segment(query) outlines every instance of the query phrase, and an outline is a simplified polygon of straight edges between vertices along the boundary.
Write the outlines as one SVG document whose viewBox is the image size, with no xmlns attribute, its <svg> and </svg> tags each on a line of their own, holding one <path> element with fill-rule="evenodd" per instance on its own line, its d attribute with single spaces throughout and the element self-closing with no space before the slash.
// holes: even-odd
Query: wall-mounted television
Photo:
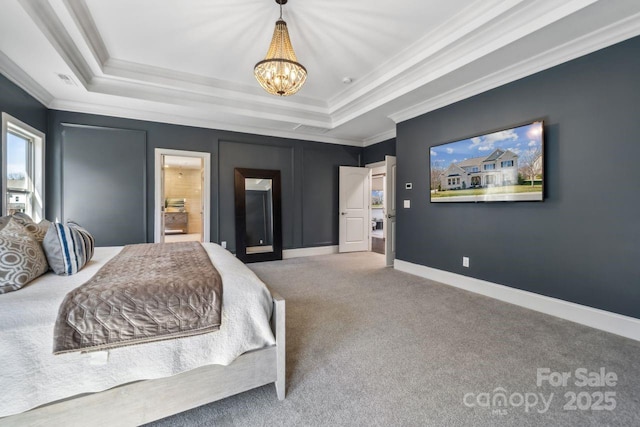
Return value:
<svg viewBox="0 0 640 427">
<path fill-rule="evenodd" d="M 458 202 L 531 201 L 543 201 L 544 189 L 544 175 L 543 122 L 539 120 L 526 124 L 430 147 L 430 201 L 435 203 Z"/>
</svg>

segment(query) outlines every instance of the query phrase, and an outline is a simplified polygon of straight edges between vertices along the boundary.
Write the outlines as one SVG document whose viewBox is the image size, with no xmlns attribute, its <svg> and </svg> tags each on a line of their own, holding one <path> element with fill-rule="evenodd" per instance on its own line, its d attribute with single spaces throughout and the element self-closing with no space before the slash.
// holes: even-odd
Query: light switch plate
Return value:
<svg viewBox="0 0 640 427">
<path fill-rule="evenodd" d="M 410 208 L 410 200 L 404 200 L 403 204 L 404 208 Z"/>
</svg>

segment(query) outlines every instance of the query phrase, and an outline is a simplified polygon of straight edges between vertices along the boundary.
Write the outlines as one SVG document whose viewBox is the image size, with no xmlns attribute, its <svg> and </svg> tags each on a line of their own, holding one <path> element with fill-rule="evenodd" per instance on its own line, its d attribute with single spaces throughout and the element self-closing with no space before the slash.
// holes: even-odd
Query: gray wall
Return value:
<svg viewBox="0 0 640 427">
<path fill-rule="evenodd" d="M 7 79 L 4 75 L 0 74 L 0 110 L 45 133 L 47 130 L 47 109 L 38 101 Z M 4 197 L 0 197 L 0 209 L 3 209 Z M 0 175 L 5 172 L 2 169 L 2 161 L 0 162 Z M 1 159 L 2 154 L 0 151 L 0 161 Z"/>
<path fill-rule="evenodd" d="M 71 125 L 63 125 L 62 146 L 63 159 L 62 168 L 61 218 L 74 221 L 91 231 L 97 246 L 115 246 L 142 242 L 146 241 L 146 135 L 145 131 Z"/>
<path fill-rule="evenodd" d="M 640 123 L 640 38 L 636 38 L 400 124 L 397 130 L 398 200 L 411 199 L 411 209 L 398 210 L 397 259 L 461 274 L 630 316 L 640 318 L 640 199 L 638 171 Z M 545 122 L 545 174 L 546 196 L 544 202 L 468 204 L 459 203 L 429 204 L 429 147 L 535 119 L 543 118 Z M 471 268 L 462 268 L 462 256 L 470 256 Z M 413 182 L 413 190 L 404 190 L 404 182 Z"/>
<path fill-rule="evenodd" d="M 363 164 L 365 165 L 385 160 L 385 155 L 396 156 L 396 139 L 394 138 L 371 145 L 364 148 L 363 153 Z"/>
<path fill-rule="evenodd" d="M 183 126 L 78 113 L 51 110 L 49 114 L 47 162 L 48 198 L 47 218 L 61 217 L 62 207 L 62 177 L 65 172 L 61 167 L 63 160 L 63 131 L 66 124 L 84 125 L 146 132 L 146 153 L 142 161 L 146 161 L 146 213 L 138 212 L 139 208 L 130 215 L 146 214 L 146 241 L 153 242 L 154 218 L 154 148 L 164 148 L 208 152 L 212 154 L 211 223 L 211 240 L 216 242 L 227 241 L 229 250 L 235 251 L 234 184 L 233 170 L 237 167 L 281 170 L 282 180 L 283 249 L 328 245 L 338 244 L 337 210 L 338 184 L 338 165 L 358 166 L 362 152 L 361 148 L 352 147 Z M 130 156 L 140 156 L 131 151 Z M 115 174 L 117 164 L 112 165 Z M 76 178 L 64 176 L 64 180 Z"/>
</svg>

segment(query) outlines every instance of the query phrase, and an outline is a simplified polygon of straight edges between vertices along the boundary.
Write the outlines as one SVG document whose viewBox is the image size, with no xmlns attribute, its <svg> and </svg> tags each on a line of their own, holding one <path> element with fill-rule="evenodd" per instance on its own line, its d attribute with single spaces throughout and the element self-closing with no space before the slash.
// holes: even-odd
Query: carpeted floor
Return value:
<svg viewBox="0 0 640 427">
<path fill-rule="evenodd" d="M 446 426 L 539 426 L 640 425 L 640 343 L 406 274 L 384 267 L 384 256 L 373 253 L 356 253 L 303 258 L 250 265 L 266 283 L 287 300 L 287 398 L 281 402 L 277 400 L 274 385 L 266 386 L 159 421 L 154 426 L 270 425 L 303 426 L 413 425 Z M 538 368 L 571 375 L 565 385 L 536 384 Z M 602 367 L 608 374 L 607 386 L 588 385 L 580 387 L 582 369 L 599 372 Z M 554 380 L 562 374 L 551 374 Z"/>
</svg>

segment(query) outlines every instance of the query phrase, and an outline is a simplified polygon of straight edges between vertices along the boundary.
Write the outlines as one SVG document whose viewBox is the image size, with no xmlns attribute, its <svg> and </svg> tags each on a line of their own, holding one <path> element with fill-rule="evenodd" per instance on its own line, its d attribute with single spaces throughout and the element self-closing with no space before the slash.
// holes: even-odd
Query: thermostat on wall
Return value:
<svg viewBox="0 0 640 427">
<path fill-rule="evenodd" d="M 407 190 L 411 190 L 412 188 L 412 183 L 405 183 L 405 189 Z"/>
</svg>

